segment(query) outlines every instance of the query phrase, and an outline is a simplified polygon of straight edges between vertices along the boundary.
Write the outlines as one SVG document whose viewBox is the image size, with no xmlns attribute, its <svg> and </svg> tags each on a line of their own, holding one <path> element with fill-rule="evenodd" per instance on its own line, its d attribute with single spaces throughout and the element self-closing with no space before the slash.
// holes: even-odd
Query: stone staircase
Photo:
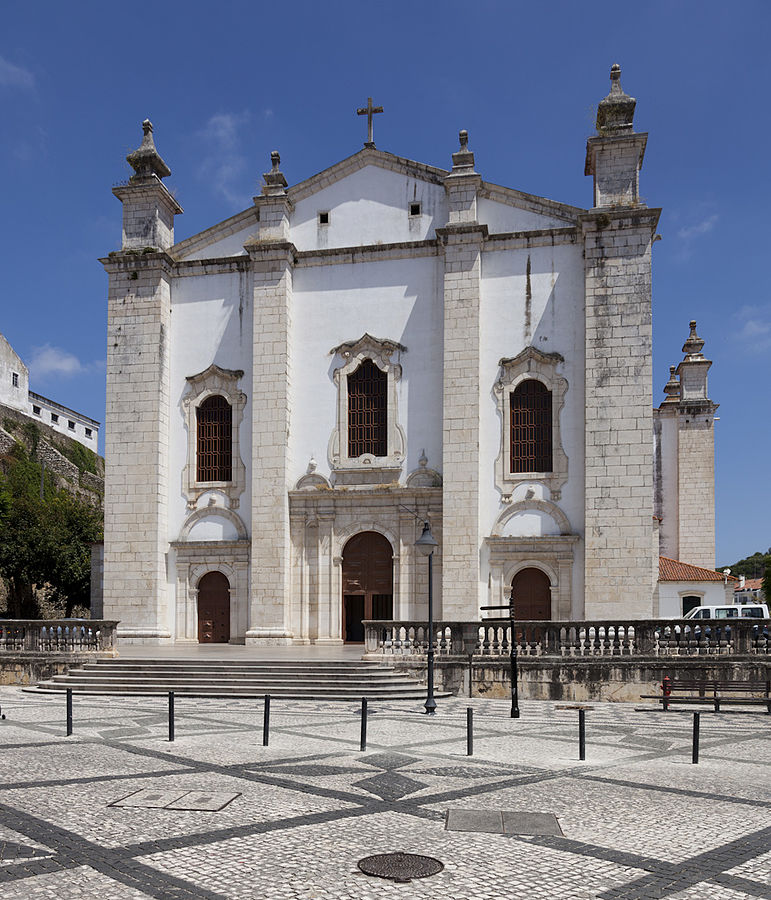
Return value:
<svg viewBox="0 0 771 900">
<path fill-rule="evenodd" d="M 401 699 L 422 699 L 427 689 L 414 679 L 396 671 L 393 667 L 376 662 L 338 660 L 305 662 L 294 660 L 182 660 L 149 659 L 100 659 L 71 670 L 65 675 L 56 675 L 28 690 L 38 693 L 64 692 L 69 687 L 77 694 L 138 695 L 161 695 L 173 690 L 175 694 L 202 697 L 258 697 L 268 693 L 273 697 L 320 700 Z"/>
</svg>

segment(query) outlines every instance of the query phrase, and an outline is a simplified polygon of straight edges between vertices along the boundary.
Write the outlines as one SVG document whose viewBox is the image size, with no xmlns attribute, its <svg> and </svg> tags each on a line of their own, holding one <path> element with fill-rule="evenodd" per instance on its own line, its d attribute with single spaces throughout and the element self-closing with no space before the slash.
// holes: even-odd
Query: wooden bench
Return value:
<svg viewBox="0 0 771 900">
<path fill-rule="evenodd" d="M 765 705 L 769 714 L 771 714 L 771 680 L 761 681 L 731 680 L 709 680 L 683 679 L 669 682 L 669 695 L 665 695 L 662 683 L 662 695 L 640 695 L 644 699 L 655 699 L 662 703 L 665 712 L 671 703 L 701 704 L 708 703 L 713 704 L 715 712 L 719 712 L 722 704 Z M 731 696 L 739 693 L 745 696 Z M 747 696 L 759 694 L 763 696 Z M 692 695 L 698 692 L 698 696 Z"/>
</svg>

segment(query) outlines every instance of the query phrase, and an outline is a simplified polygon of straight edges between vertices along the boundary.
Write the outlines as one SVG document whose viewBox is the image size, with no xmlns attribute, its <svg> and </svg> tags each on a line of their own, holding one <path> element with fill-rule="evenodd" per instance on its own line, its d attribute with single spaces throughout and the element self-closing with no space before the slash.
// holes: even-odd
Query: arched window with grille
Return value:
<svg viewBox="0 0 771 900">
<path fill-rule="evenodd" d="M 368 453 L 378 458 L 388 456 L 387 439 L 387 399 L 388 377 L 372 360 L 365 359 L 355 371 L 347 376 L 348 399 L 348 458 L 356 458 Z"/>
<path fill-rule="evenodd" d="M 529 379 L 521 382 L 510 395 L 511 408 L 510 413 L 511 432 L 510 439 L 510 471 L 514 473 L 537 472 L 552 472 L 552 394 L 541 381 Z"/>
<path fill-rule="evenodd" d="M 196 409 L 197 435 L 196 478 L 197 482 L 228 482 L 232 480 L 232 407 L 225 398 L 217 393 L 206 398 Z"/>
</svg>

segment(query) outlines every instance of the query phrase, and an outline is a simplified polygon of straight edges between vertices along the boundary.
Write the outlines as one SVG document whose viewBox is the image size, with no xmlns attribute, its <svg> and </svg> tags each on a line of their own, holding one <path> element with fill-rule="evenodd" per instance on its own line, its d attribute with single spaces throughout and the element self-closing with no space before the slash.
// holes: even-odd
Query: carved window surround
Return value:
<svg viewBox="0 0 771 900">
<path fill-rule="evenodd" d="M 240 370 L 227 370 L 213 364 L 201 373 L 187 377 L 188 389 L 182 401 L 188 438 L 187 447 L 187 461 L 182 473 L 182 489 L 187 501 L 188 509 L 194 509 L 201 495 L 209 491 L 218 491 L 228 498 L 230 509 L 238 508 L 241 495 L 246 488 L 246 469 L 240 453 L 240 429 L 247 397 L 238 387 L 237 383 L 244 373 Z M 196 480 L 197 427 L 196 410 L 206 398 L 216 394 L 225 397 L 232 408 L 232 480 L 225 482 L 200 482 Z"/>
<path fill-rule="evenodd" d="M 548 487 L 552 499 L 559 500 L 562 488 L 568 478 L 568 460 L 562 445 L 560 429 L 560 415 L 568 388 L 568 381 L 557 372 L 557 367 L 565 361 L 559 353 L 544 353 L 533 347 L 528 347 L 515 357 L 500 359 L 500 376 L 494 387 L 502 427 L 500 451 L 495 463 L 495 482 L 504 503 L 510 502 L 512 491 L 519 483 L 537 481 Z M 511 473 L 510 468 L 511 413 L 511 395 L 520 383 L 528 379 L 539 380 L 552 394 L 552 472 L 523 472 Z"/>
<path fill-rule="evenodd" d="M 337 484 L 372 484 L 398 481 L 405 455 L 406 443 L 405 435 L 398 419 L 397 385 L 401 377 L 402 369 L 398 361 L 400 354 L 407 349 L 397 342 L 379 339 L 365 333 L 359 340 L 342 343 L 329 352 L 341 358 L 342 364 L 334 369 L 333 376 L 337 390 L 337 405 L 336 424 L 328 443 L 328 455 L 331 468 Z M 354 373 L 365 360 L 370 360 L 388 377 L 386 397 L 387 401 L 387 455 L 382 457 L 366 454 L 356 458 L 349 458 L 347 454 L 348 442 L 348 400 L 347 375 Z"/>
</svg>

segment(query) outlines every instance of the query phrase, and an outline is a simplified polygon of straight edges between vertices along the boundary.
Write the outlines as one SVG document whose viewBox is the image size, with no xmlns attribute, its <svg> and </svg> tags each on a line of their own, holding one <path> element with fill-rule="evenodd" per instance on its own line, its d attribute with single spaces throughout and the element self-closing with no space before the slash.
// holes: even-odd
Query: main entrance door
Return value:
<svg viewBox="0 0 771 900">
<path fill-rule="evenodd" d="M 198 584 L 198 643 L 228 643 L 230 636 L 230 589 L 229 582 L 226 576 L 219 572 L 209 572 L 202 577 Z"/>
<path fill-rule="evenodd" d="M 519 620 L 551 620 L 551 605 L 550 582 L 548 577 L 542 570 L 531 567 L 519 571 L 514 577 L 512 583 L 512 594 L 514 601 L 515 617 Z"/>
<path fill-rule="evenodd" d="M 364 639 L 363 619 L 391 619 L 393 615 L 393 555 L 390 543 L 383 535 L 375 532 L 363 532 L 351 538 L 346 544 L 343 552 L 342 575 L 342 638 L 347 643 L 362 643 Z"/>
</svg>

